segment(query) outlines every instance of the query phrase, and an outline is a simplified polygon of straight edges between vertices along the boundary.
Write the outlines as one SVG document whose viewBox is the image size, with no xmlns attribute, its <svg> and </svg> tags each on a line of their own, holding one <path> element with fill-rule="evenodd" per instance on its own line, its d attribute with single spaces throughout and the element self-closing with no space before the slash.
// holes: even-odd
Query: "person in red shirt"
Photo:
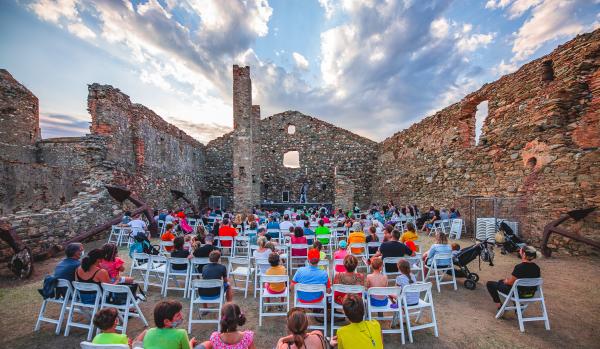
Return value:
<svg viewBox="0 0 600 349">
<path fill-rule="evenodd" d="M 166 230 L 161 236 L 161 240 L 164 241 L 174 241 L 175 237 L 175 236 L 172 231 L 174 226 L 173 225 L 172 223 L 168 223 L 166 226 Z M 174 248 L 170 246 L 166 246 L 165 249 L 167 252 L 171 252 L 173 249 Z"/>
<path fill-rule="evenodd" d="M 230 225 L 230 222 L 228 218 L 224 218 L 222 222 L 221 226 L 218 231 L 218 236 L 227 236 L 236 237 L 237 235 L 237 230 Z M 221 247 L 231 247 L 231 241 L 222 241 L 221 243 Z"/>
</svg>

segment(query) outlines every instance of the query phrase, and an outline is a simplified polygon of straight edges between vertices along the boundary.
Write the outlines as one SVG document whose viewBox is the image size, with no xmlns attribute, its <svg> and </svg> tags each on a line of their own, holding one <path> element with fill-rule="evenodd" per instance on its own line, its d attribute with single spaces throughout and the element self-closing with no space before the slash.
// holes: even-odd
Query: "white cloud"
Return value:
<svg viewBox="0 0 600 349">
<path fill-rule="evenodd" d="M 508 11 L 509 15 L 509 19 L 517 18 L 523 15 L 527 11 L 532 8 L 540 4 L 545 0 L 515 0 L 510 7 Z M 556 1 L 552 0 L 550 1 Z"/>
<path fill-rule="evenodd" d="M 96 38 L 96 34 L 89 28 L 84 24 L 80 22 L 76 22 L 78 23 L 71 23 L 67 25 L 68 30 L 75 35 L 83 39 L 92 39 Z"/>
<path fill-rule="evenodd" d="M 478 48 L 486 46 L 494 40 L 495 33 L 490 33 L 486 34 L 476 34 L 469 36 L 461 37 L 458 41 L 457 45 L 458 49 L 462 52 L 472 52 L 477 50 Z"/>
<path fill-rule="evenodd" d="M 450 26 L 448 22 L 445 18 L 441 18 L 433 21 L 430 26 L 431 30 L 431 33 L 433 37 L 441 39 L 447 36 L 449 32 Z"/>
<path fill-rule="evenodd" d="M 485 8 L 492 9 L 504 8 L 505 7 L 512 1 L 510 0 L 488 0 L 485 5 Z"/>
<path fill-rule="evenodd" d="M 298 69 L 307 70 L 309 67 L 309 63 L 307 59 L 304 56 L 297 52 L 293 52 L 292 55 L 293 59 L 295 63 L 296 67 L 300 68 Z"/>
<path fill-rule="evenodd" d="M 507 74 L 511 73 L 517 70 L 518 68 L 517 64 L 513 62 L 508 62 L 508 63 L 503 59 L 498 65 L 492 68 L 492 70 L 496 76 L 506 75 Z"/>
<path fill-rule="evenodd" d="M 76 6 L 78 2 L 77 0 L 39 0 L 30 4 L 29 7 L 40 19 L 53 23 L 59 24 L 62 17 L 73 21 L 79 15 Z"/>
<path fill-rule="evenodd" d="M 335 9 L 334 0 L 317 0 L 319 1 L 319 5 L 323 8 L 325 12 L 325 17 L 330 20 L 333 16 Z"/>
</svg>

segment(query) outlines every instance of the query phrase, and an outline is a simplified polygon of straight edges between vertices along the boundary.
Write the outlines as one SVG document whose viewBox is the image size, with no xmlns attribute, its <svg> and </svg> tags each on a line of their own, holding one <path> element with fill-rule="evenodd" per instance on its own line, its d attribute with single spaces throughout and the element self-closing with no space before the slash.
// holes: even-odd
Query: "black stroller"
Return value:
<svg viewBox="0 0 600 349">
<path fill-rule="evenodd" d="M 459 267 L 457 271 L 455 268 L 455 277 L 465 277 L 464 285 L 466 289 L 473 290 L 476 288 L 476 284 L 479 280 L 478 274 L 470 272 L 467 264 L 478 258 L 479 258 L 479 266 L 481 270 L 481 260 L 488 262 L 490 266 L 493 266 L 493 260 L 494 256 L 492 243 L 484 241 L 463 249 L 456 254 L 453 258 L 453 263 L 455 267 Z"/>
<path fill-rule="evenodd" d="M 510 226 L 504 222 L 501 222 L 499 229 L 504 235 L 504 242 L 502 245 L 501 254 L 513 253 L 517 251 L 526 244 L 515 234 Z"/>
</svg>

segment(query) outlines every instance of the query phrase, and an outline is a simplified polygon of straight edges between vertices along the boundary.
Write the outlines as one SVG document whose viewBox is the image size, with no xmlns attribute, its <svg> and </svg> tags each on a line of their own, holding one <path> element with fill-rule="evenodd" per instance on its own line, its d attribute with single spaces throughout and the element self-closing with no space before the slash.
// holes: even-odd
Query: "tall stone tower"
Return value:
<svg viewBox="0 0 600 349">
<path fill-rule="evenodd" d="M 234 208 L 235 212 L 249 212 L 253 206 L 259 203 L 260 187 L 260 179 L 257 161 L 254 157 L 257 151 L 255 139 L 257 135 L 258 123 L 260 119 L 260 108 L 258 105 L 252 106 L 252 92 L 249 66 L 241 67 L 233 65 L 233 116 L 234 122 L 233 145 L 233 194 Z"/>
</svg>

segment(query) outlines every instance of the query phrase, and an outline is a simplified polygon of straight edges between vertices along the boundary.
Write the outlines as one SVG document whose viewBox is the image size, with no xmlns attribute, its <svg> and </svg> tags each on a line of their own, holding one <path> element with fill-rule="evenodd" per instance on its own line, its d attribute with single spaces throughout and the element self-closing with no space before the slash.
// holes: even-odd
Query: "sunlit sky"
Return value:
<svg viewBox="0 0 600 349">
<path fill-rule="evenodd" d="M 113 0 L 2 0 L 0 4 L 0 68 L 4 68 L 39 97 L 43 137 L 83 135 L 88 132 L 87 85 L 94 82 L 113 85 L 129 95 L 134 102 L 143 104 L 204 143 L 232 129 L 231 72 L 232 64 L 251 65 L 254 104 L 261 104 L 263 117 L 287 110 L 297 110 L 378 141 L 383 139 L 461 98 L 467 94 L 532 60 L 552 51 L 557 45 L 600 26 L 600 0 L 440 0 L 436 1 L 416 0 L 157 0 L 139 1 Z"/>
</svg>

